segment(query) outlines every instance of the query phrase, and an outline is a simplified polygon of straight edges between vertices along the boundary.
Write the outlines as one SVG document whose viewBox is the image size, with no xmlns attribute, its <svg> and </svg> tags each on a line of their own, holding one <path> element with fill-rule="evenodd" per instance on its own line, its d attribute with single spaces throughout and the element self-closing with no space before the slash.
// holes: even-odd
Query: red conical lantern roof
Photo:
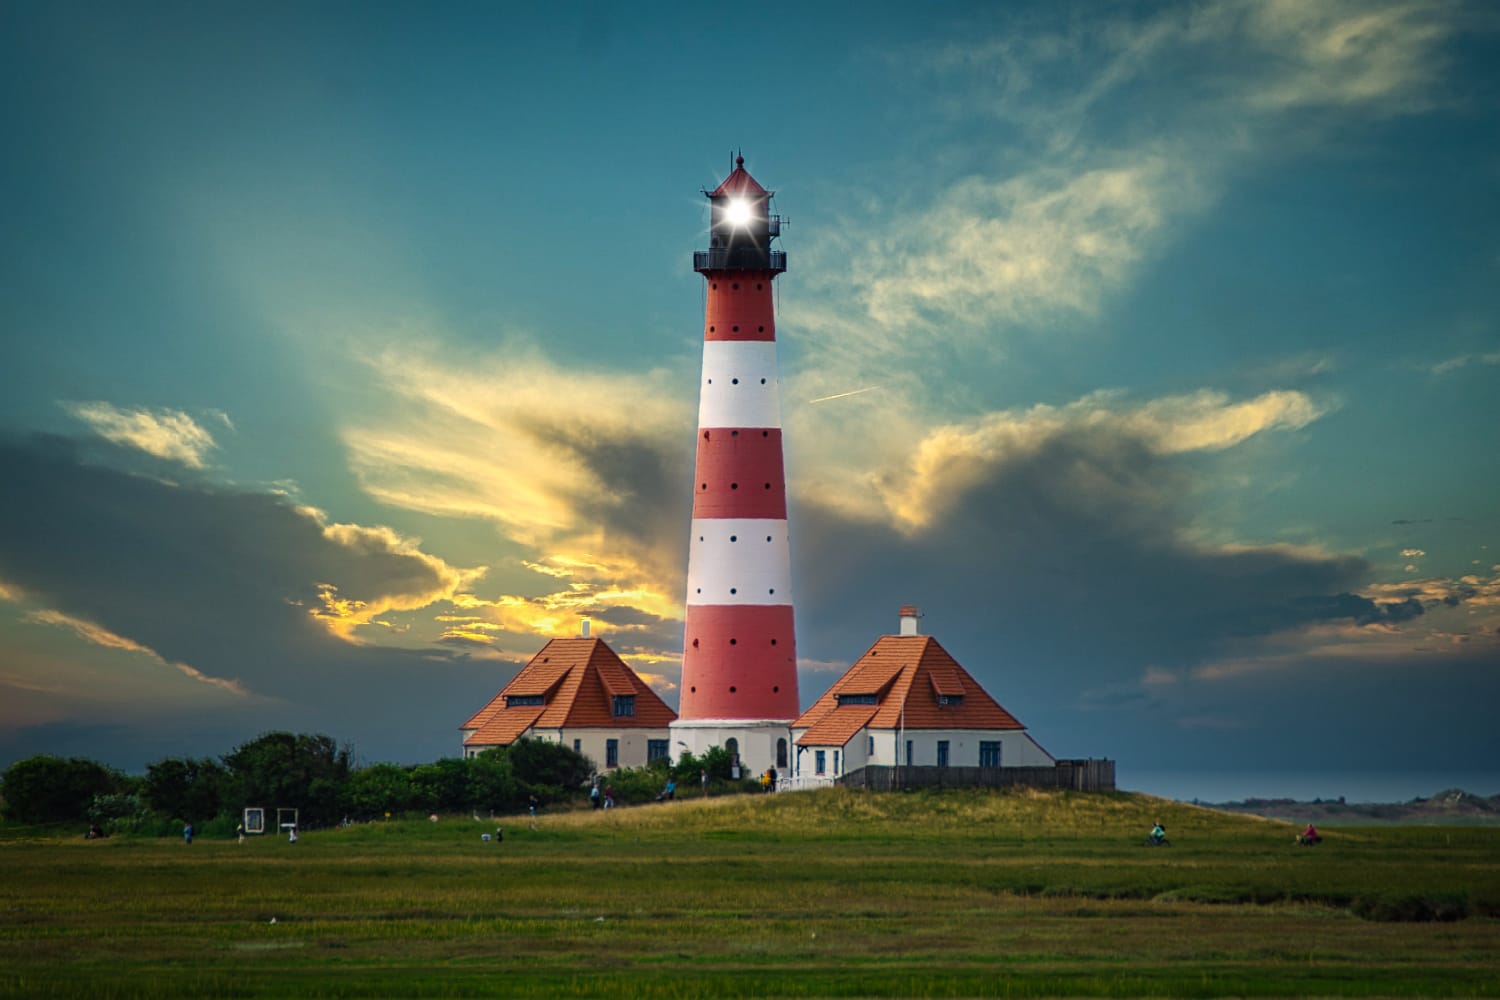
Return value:
<svg viewBox="0 0 1500 1000">
<path fill-rule="evenodd" d="M 744 168 L 744 157 L 740 155 L 736 157 L 736 166 L 733 172 L 713 191 L 708 194 L 711 199 L 723 196 L 738 196 L 756 198 L 769 197 L 772 193 L 763 188 Z"/>
</svg>

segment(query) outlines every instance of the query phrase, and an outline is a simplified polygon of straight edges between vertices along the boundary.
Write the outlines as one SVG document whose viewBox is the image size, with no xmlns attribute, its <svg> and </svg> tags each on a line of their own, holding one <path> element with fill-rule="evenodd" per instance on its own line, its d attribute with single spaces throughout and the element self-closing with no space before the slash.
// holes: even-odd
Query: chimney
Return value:
<svg viewBox="0 0 1500 1000">
<path fill-rule="evenodd" d="M 586 639 L 590 637 L 590 631 L 591 623 L 589 617 L 584 617 L 581 622 L 581 637 Z"/>
<path fill-rule="evenodd" d="M 917 622 L 921 615 L 917 607 L 912 605 L 904 605 L 899 609 L 900 623 L 899 636 L 914 636 L 919 634 Z"/>
</svg>

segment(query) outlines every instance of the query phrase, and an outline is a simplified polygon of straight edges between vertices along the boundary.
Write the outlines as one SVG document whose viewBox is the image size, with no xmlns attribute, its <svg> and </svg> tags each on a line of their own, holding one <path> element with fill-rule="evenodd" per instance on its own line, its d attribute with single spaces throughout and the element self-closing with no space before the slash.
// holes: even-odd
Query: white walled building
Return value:
<svg viewBox="0 0 1500 1000">
<path fill-rule="evenodd" d="M 1020 722 L 993 699 L 934 638 L 918 634 L 916 608 L 902 607 L 900 634 L 883 636 L 790 727 L 796 750 L 792 776 L 805 782 L 830 781 L 867 765 L 915 767 L 1052 767 L 1056 760 L 1029 736 Z"/>
</svg>

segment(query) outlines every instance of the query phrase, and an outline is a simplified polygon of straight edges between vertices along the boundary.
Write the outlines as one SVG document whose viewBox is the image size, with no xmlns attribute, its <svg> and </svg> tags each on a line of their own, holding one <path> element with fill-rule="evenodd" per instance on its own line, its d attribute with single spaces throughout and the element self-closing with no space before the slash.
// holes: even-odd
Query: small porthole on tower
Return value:
<svg viewBox="0 0 1500 1000">
<path fill-rule="evenodd" d="M 693 648 L 699 648 L 699 640 L 695 637 L 692 642 Z"/>
<path fill-rule="evenodd" d="M 774 685 L 773 688 L 773 693 L 779 693 L 779 685 Z"/>
<path fill-rule="evenodd" d="M 734 430 L 730 432 L 732 437 L 736 437 L 740 434 L 738 430 Z"/>
<path fill-rule="evenodd" d="M 737 645 L 737 638 L 729 638 L 729 645 Z"/>
<path fill-rule="evenodd" d="M 756 285 L 756 289 L 758 290 L 762 290 L 763 288 L 763 284 L 758 282 Z"/>
<path fill-rule="evenodd" d="M 716 327 L 714 325 L 710 325 L 709 328 L 709 332 L 712 332 L 711 333 L 716 331 Z"/>
<path fill-rule="evenodd" d="M 709 441 L 711 432 L 705 430 L 703 433 L 703 438 Z"/>
<path fill-rule="evenodd" d="M 769 431 L 767 430 L 763 430 L 762 432 L 762 436 L 765 437 L 769 437 Z"/>
<path fill-rule="evenodd" d="M 772 541 L 772 536 L 766 536 L 766 540 L 768 543 Z"/>
<path fill-rule="evenodd" d="M 690 692 L 692 693 L 696 693 L 696 686 L 691 686 L 690 688 Z"/>
<path fill-rule="evenodd" d="M 733 378 L 732 380 L 732 384 L 737 385 L 739 384 L 739 379 L 737 378 Z"/>
<path fill-rule="evenodd" d="M 772 484 L 768 482 L 764 484 L 764 489 L 769 490 L 771 489 Z M 770 540 L 768 536 L 768 541 Z"/>
<path fill-rule="evenodd" d="M 736 588 L 731 587 L 729 591 L 731 595 L 733 595 L 737 594 L 737 588 Z"/>
<path fill-rule="evenodd" d="M 758 332 L 762 332 L 762 334 L 765 330 L 765 329 L 764 325 L 759 325 L 758 328 Z"/>
<path fill-rule="evenodd" d="M 760 381 L 760 384 L 764 385 L 767 384 L 767 380 L 763 377 Z"/>
<path fill-rule="evenodd" d="M 701 588 L 696 588 L 696 593 L 701 594 L 702 592 L 702 588 L 700 587 Z"/>
<path fill-rule="evenodd" d="M 774 588 L 769 588 L 768 593 L 773 595 L 776 593 L 775 592 Z"/>
<path fill-rule="evenodd" d="M 740 285 L 736 282 L 731 285 L 732 290 L 738 290 Z"/>
<path fill-rule="evenodd" d="M 729 692 L 732 694 L 737 692 L 737 687 L 732 685 L 729 688 Z"/>
<path fill-rule="evenodd" d="M 738 325 L 733 325 L 732 328 L 732 332 L 739 332 L 739 328 L 740 329 Z"/>
<path fill-rule="evenodd" d="M 702 490 L 706 491 L 707 487 L 707 483 L 703 483 L 701 484 L 700 485 L 700 490 Z"/>
<path fill-rule="evenodd" d="M 770 645 L 774 646 L 777 645 L 777 639 L 773 638 L 770 641 Z"/>
<path fill-rule="evenodd" d="M 736 483 L 731 483 L 731 489 L 734 490 L 738 488 L 738 484 Z"/>
<path fill-rule="evenodd" d="M 733 542 L 737 542 L 737 535 L 734 535 L 730 536 L 730 541 Z"/>
</svg>

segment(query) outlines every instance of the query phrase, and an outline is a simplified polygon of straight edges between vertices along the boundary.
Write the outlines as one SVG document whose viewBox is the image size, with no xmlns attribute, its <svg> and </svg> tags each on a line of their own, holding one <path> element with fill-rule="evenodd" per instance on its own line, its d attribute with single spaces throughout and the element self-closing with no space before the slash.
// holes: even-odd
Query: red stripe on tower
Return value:
<svg viewBox="0 0 1500 1000">
<path fill-rule="evenodd" d="M 770 248 L 780 229 L 780 218 L 770 213 L 771 195 L 744 168 L 743 156 L 736 159 L 734 171 L 708 196 L 711 207 L 710 247 L 694 254 L 694 266 L 707 280 L 703 359 L 679 719 L 698 750 L 708 745 L 730 745 L 757 769 L 781 760 L 756 761 L 763 753 L 750 751 L 756 725 L 775 739 L 767 724 L 785 726 L 799 710 L 772 284 L 786 266 L 785 253 Z M 705 719 L 730 723 L 707 736 Z M 745 746 L 734 735 L 736 722 L 747 725 Z M 784 743 L 766 745 L 779 756 Z"/>
</svg>

